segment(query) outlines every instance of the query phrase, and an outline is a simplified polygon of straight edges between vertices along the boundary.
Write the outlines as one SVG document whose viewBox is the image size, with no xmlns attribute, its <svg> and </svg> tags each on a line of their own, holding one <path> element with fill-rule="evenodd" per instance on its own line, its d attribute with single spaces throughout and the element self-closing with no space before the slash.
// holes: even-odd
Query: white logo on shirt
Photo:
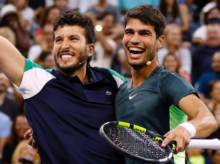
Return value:
<svg viewBox="0 0 220 164">
<path fill-rule="evenodd" d="M 133 99 L 137 94 L 136 94 L 132 96 L 131 97 L 131 93 L 129 96 L 129 100 Z"/>
<path fill-rule="evenodd" d="M 106 95 L 112 95 L 112 93 L 108 91 L 106 91 Z"/>
</svg>

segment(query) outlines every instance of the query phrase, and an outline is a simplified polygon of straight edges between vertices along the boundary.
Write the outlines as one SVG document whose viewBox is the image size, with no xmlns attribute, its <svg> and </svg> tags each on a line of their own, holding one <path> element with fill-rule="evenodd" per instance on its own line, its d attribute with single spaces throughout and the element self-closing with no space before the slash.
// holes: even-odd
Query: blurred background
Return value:
<svg viewBox="0 0 220 164">
<path fill-rule="evenodd" d="M 220 0 L 0 0 L 0 35 L 8 39 L 21 53 L 25 57 L 37 63 L 46 69 L 55 69 L 55 64 L 52 51 L 53 47 L 53 24 L 55 20 L 59 15 L 68 11 L 78 12 L 85 14 L 91 18 L 95 26 L 100 25 L 102 26 L 97 33 L 97 40 L 95 44 L 96 48 L 90 65 L 94 66 L 111 68 L 129 79 L 131 78 L 130 67 L 125 56 L 122 42 L 124 30 L 124 16 L 129 9 L 141 4 L 149 4 L 157 8 L 163 13 L 166 18 L 167 25 L 164 32 L 165 38 L 164 46 L 158 52 L 158 60 L 166 69 L 176 72 L 194 86 L 200 93 L 201 100 L 207 105 L 208 109 L 212 112 L 220 127 Z M 29 146 L 23 137 L 24 133 L 29 127 L 27 120 L 24 114 L 25 109 L 23 99 L 4 74 L 0 71 L 0 164 L 40 164 L 40 159 L 36 150 Z M 220 164 L 220 150 L 187 149 L 187 155 L 191 164 Z M 207 138 L 220 138 L 220 131 L 219 129 Z"/>
</svg>

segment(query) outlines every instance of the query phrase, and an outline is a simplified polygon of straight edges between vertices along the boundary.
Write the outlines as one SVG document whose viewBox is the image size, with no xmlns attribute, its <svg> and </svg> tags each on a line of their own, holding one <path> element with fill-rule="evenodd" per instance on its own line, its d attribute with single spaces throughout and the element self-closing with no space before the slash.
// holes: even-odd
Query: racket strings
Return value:
<svg viewBox="0 0 220 164">
<path fill-rule="evenodd" d="M 134 154 L 137 156 L 144 157 L 142 158 L 156 159 L 160 159 L 168 157 L 170 152 L 167 152 L 165 148 L 161 147 L 152 139 L 153 137 L 149 135 L 131 130 L 130 128 L 124 128 L 110 127 L 106 130 L 109 131 L 105 134 L 108 134 L 109 139 L 113 142 L 119 147 L 125 151 L 129 153 Z"/>
</svg>

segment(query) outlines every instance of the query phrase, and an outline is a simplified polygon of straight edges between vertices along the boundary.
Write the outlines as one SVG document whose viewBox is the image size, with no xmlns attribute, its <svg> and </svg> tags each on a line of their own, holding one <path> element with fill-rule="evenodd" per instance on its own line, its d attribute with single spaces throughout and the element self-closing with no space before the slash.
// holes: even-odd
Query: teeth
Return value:
<svg viewBox="0 0 220 164">
<path fill-rule="evenodd" d="M 72 57 L 71 55 L 62 55 L 61 58 L 64 59 L 68 59 Z"/>
<path fill-rule="evenodd" d="M 142 50 L 137 48 L 129 48 L 130 51 L 135 51 L 142 52 Z"/>
</svg>

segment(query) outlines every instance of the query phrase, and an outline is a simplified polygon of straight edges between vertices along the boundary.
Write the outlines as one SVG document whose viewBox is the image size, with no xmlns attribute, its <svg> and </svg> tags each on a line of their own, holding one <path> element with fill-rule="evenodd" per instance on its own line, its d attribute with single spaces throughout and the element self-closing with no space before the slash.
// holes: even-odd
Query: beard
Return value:
<svg viewBox="0 0 220 164">
<path fill-rule="evenodd" d="M 85 48 L 86 49 L 82 52 L 80 52 L 78 58 L 77 56 L 77 61 L 71 65 L 67 66 L 61 66 L 58 62 L 56 56 L 57 56 L 55 53 L 54 58 L 55 62 L 58 69 L 64 73 L 68 75 L 74 74 L 74 72 L 75 72 L 84 66 L 84 64 L 85 64 L 88 57 L 87 56 L 87 49 Z M 70 52 L 68 51 L 63 51 L 60 53 L 65 52 Z"/>
</svg>

